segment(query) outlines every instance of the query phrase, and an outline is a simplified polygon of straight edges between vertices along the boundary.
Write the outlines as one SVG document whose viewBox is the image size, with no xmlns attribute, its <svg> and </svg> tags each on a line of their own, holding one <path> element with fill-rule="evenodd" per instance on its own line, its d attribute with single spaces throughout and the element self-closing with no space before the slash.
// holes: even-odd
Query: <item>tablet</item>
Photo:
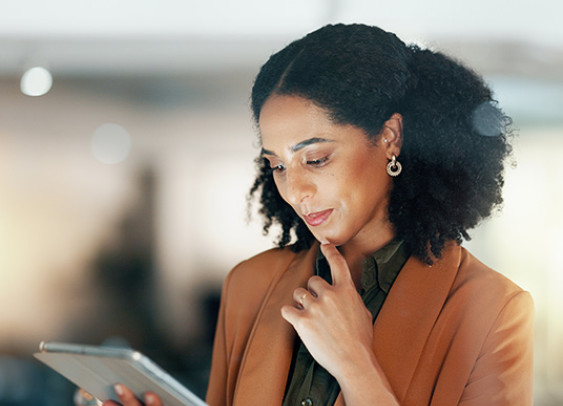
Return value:
<svg viewBox="0 0 563 406">
<path fill-rule="evenodd" d="M 92 346 L 55 342 L 41 342 L 38 353 L 33 354 L 36 358 L 50 367 L 93 396 L 99 401 L 104 401 L 110 399 L 119 401 L 113 387 L 117 383 L 122 383 L 131 389 L 140 400 L 147 390 L 156 393 L 161 399 L 164 406 L 205 406 L 207 404 L 173 378 L 143 354 L 132 349 L 98 346 Z"/>
</svg>

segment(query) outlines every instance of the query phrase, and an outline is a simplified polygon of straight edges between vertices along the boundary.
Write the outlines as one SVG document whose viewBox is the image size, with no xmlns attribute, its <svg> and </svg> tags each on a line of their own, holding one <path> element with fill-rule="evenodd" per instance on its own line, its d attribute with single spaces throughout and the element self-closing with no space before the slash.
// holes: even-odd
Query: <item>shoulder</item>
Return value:
<svg viewBox="0 0 563 406">
<path fill-rule="evenodd" d="M 500 305 L 515 296 L 523 294 L 528 295 L 521 287 L 504 275 L 484 264 L 463 247 L 460 247 L 460 263 L 458 272 L 452 288 L 452 292 L 466 292 L 466 294 L 479 295 L 479 301 L 483 301 L 489 303 L 496 302 Z"/>
<path fill-rule="evenodd" d="M 224 318 L 224 327 L 226 336 L 232 341 L 236 337 L 241 342 L 245 343 L 249 336 L 252 327 L 268 299 L 269 295 L 274 291 L 283 275 L 295 268 L 299 270 L 308 268 L 302 265 L 309 254 L 314 254 L 311 250 L 294 253 L 290 247 L 271 249 L 254 256 L 236 265 L 228 274 L 224 283 L 221 298 L 221 306 Z"/>
<path fill-rule="evenodd" d="M 479 332 L 479 336 L 473 336 L 478 348 L 475 364 L 465 387 L 462 399 L 467 399 L 479 404 L 532 404 L 533 341 L 534 307 L 531 295 L 505 276 L 491 269 L 479 261 L 466 250 L 462 249 L 460 268 L 454 286 L 459 297 L 469 301 L 471 306 L 466 307 L 465 323 L 461 324 L 460 328 L 467 338 L 472 333 L 468 330 Z"/>
<path fill-rule="evenodd" d="M 454 308 L 463 309 L 463 318 L 479 324 L 483 328 L 492 328 L 500 322 L 519 322 L 527 324 L 533 319 L 534 307 L 531 295 L 507 277 L 484 264 L 464 248 L 461 246 L 459 268 L 451 288 L 448 300 L 448 305 Z M 506 318 L 506 314 L 516 316 L 512 321 Z"/>
<path fill-rule="evenodd" d="M 226 278 L 223 289 L 223 297 L 244 295 L 246 303 L 261 299 L 267 292 L 279 279 L 284 272 L 291 267 L 299 264 L 317 247 L 313 247 L 308 250 L 297 252 L 292 251 L 290 247 L 273 248 L 258 254 L 248 259 L 241 262 L 230 271 Z"/>
<path fill-rule="evenodd" d="M 249 283 L 256 284 L 267 283 L 273 279 L 278 273 L 283 271 L 299 254 L 294 252 L 288 247 L 282 248 L 273 248 L 260 253 L 245 260 L 236 265 L 229 273 L 225 282 L 231 286 L 236 286 Z"/>
</svg>

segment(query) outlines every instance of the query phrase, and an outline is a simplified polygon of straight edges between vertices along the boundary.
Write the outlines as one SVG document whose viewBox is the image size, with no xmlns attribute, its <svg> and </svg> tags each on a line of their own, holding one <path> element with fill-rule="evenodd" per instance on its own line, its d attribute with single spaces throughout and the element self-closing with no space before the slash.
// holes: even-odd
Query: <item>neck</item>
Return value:
<svg viewBox="0 0 563 406">
<path fill-rule="evenodd" d="M 372 233 L 364 238 L 359 235 L 345 244 L 339 247 L 339 250 L 344 257 L 350 269 L 353 280 L 357 287 L 359 287 L 362 270 L 362 265 L 365 259 L 372 255 L 372 254 L 392 241 L 395 236 L 395 233 L 390 223 L 389 226 L 379 230 L 377 233 Z"/>
</svg>

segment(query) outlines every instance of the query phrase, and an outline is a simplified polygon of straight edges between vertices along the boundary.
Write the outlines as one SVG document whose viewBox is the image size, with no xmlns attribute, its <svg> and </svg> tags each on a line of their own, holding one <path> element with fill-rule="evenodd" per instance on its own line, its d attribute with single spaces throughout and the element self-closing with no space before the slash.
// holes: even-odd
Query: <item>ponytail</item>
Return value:
<svg viewBox="0 0 563 406">
<path fill-rule="evenodd" d="M 431 254 L 438 258 L 446 241 L 454 240 L 461 244 L 462 238 L 469 239 L 468 230 L 490 215 L 493 208 L 502 203 L 503 167 L 504 158 L 511 152 L 506 140 L 508 119 L 496 106 L 491 91 L 480 76 L 466 67 L 441 53 L 412 46 L 409 66 L 412 76 L 399 112 L 403 115 L 403 142 L 400 158 L 404 168 L 403 173 L 396 181 L 389 206 L 390 220 L 395 226 L 398 235 L 403 238 L 416 255 L 432 262 L 427 253 L 427 245 L 422 245 L 421 241 L 429 243 Z"/>
</svg>

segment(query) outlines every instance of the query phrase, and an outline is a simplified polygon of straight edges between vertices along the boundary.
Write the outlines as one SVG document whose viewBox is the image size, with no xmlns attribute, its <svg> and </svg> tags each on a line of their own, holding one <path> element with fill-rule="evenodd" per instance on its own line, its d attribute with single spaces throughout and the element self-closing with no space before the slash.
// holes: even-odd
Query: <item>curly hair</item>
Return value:
<svg viewBox="0 0 563 406">
<path fill-rule="evenodd" d="M 331 119 L 337 124 L 349 124 L 360 127 L 375 143 L 386 120 L 395 112 L 403 116 L 403 137 L 400 158 L 403 168 L 401 175 L 394 178 L 388 208 L 389 220 L 393 224 L 397 238 L 402 239 L 413 255 L 431 264 L 431 256 L 439 258 L 446 242 L 453 240 L 459 244 L 469 237 L 467 230 L 474 227 L 502 203 L 503 170 L 505 158 L 510 154 L 510 119 L 498 108 L 490 90 L 479 75 L 441 53 L 406 44 L 393 34 L 372 26 L 339 24 L 326 26 L 303 37 L 271 56 L 258 73 L 252 91 L 251 105 L 254 118 L 257 124 L 263 104 L 273 94 L 299 96 L 312 101 L 327 111 Z M 259 194 L 259 213 L 265 218 L 264 233 L 268 232 L 273 224 L 279 224 L 282 229 L 277 242 L 280 247 L 293 242 L 292 249 L 298 251 L 309 247 L 314 238 L 306 226 L 279 194 L 266 161 L 260 156 L 257 160 L 258 174 L 250 191 L 249 200 Z"/>
</svg>

